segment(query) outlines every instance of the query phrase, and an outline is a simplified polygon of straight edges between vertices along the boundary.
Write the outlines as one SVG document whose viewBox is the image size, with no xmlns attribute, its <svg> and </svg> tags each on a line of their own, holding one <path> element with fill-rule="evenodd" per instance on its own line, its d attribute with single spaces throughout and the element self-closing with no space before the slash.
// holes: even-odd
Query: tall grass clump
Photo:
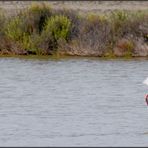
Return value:
<svg viewBox="0 0 148 148">
<path fill-rule="evenodd" d="M 24 12 L 20 13 L 20 15 L 23 19 L 24 24 L 26 24 L 26 27 L 27 31 L 31 34 L 32 33 L 36 33 L 40 34 L 42 31 L 44 27 L 46 21 L 52 14 L 52 10 L 50 6 L 51 5 L 47 5 L 43 3 L 44 4 L 39 4 L 41 5 L 37 4 L 32 5 Z"/>
<path fill-rule="evenodd" d="M 20 18 L 18 17 L 14 17 L 16 18 L 12 18 L 8 23 L 5 29 L 5 33 L 7 37 L 13 40 L 18 41 L 22 40 L 23 36 L 25 32 L 24 31 L 23 24 Z"/>
<path fill-rule="evenodd" d="M 111 12 L 110 19 L 110 21 L 109 19 L 111 26 L 112 24 L 112 30 L 111 32 L 113 45 L 117 40 L 118 39 L 120 38 L 123 37 L 126 32 L 126 26 L 129 19 L 129 15 L 127 11 L 118 11 L 120 10 Z"/>
<path fill-rule="evenodd" d="M 46 32 L 50 33 L 55 41 L 58 41 L 60 39 L 68 40 L 69 34 L 70 32 L 69 31 L 71 26 L 71 22 L 70 21 L 67 17 L 60 15 L 58 16 L 54 16 L 48 19 L 46 23 L 45 29 L 45 33 Z"/>
<path fill-rule="evenodd" d="M 74 39 L 73 37 L 69 45 L 69 49 L 75 54 L 80 55 L 86 55 L 86 56 L 90 55 L 94 55 L 98 56 L 102 55 L 105 49 L 109 42 L 110 38 L 110 25 L 107 21 L 105 17 L 106 16 L 101 16 L 101 17 L 97 15 L 89 15 L 86 17 L 79 17 L 79 22 L 80 22 L 78 26 L 77 25 L 78 29 L 77 36 L 76 35 Z"/>
<path fill-rule="evenodd" d="M 6 37 L 15 42 L 19 43 L 23 49 L 30 53 L 36 54 L 37 49 L 34 48 L 36 48 L 34 39 L 39 37 L 43 29 L 46 21 L 51 15 L 51 8 L 47 5 L 44 4 L 40 5 L 33 5 L 24 11 L 20 12 L 18 15 L 11 18 L 9 19 L 7 24 L 5 28 L 5 33 Z"/>
<path fill-rule="evenodd" d="M 9 20 L 7 22 L 4 28 L 4 33 L 5 35 L 3 39 L 3 44 L 5 44 L 6 48 L 6 50 L 10 50 L 8 51 L 15 53 L 13 54 L 18 54 L 18 53 L 20 54 L 25 53 L 26 54 L 25 50 L 26 50 L 31 47 L 31 44 L 30 37 L 27 31 L 25 31 L 26 29 L 21 18 L 17 16 L 16 16 L 14 17 L 13 17 Z"/>
<path fill-rule="evenodd" d="M 110 39 L 110 25 L 106 19 L 105 16 L 90 15 L 85 19 L 87 20 L 83 22 L 86 24 L 81 25 L 80 31 L 81 29 L 82 33 L 81 31 L 82 38 L 81 38 L 82 40 L 85 39 L 84 42 L 86 41 L 90 47 L 88 48 L 92 48 L 96 50 L 100 50 L 101 51 L 105 49 Z"/>
<path fill-rule="evenodd" d="M 6 21 L 6 19 L 4 14 L 2 10 L 0 10 L 0 36 L 4 35 L 4 28 Z"/>
<path fill-rule="evenodd" d="M 1 9 L 0 11 L 0 53 L 3 53 L 1 52 L 5 53 L 3 52 L 5 49 L 5 51 L 9 48 L 10 51 L 11 49 L 11 44 L 10 46 L 11 42 L 10 44 L 9 40 L 6 39 L 5 34 L 5 27 L 7 23 L 7 21 L 9 21 L 7 17 L 5 16 L 3 11 Z M 6 54 L 9 52 L 5 52 Z"/>
<path fill-rule="evenodd" d="M 23 38 L 23 35 L 24 33 L 30 35 L 37 33 L 37 34 L 41 33 L 42 30 L 44 26 L 46 21 L 51 15 L 51 9 L 47 4 L 47 6 L 44 4 L 40 5 L 34 4 L 36 5 L 33 5 L 26 10 L 21 12 L 16 16 L 11 18 L 8 22 L 8 24 L 6 28 L 6 34 L 11 38 L 15 39 L 16 40 L 20 40 L 18 39 Z"/>
<path fill-rule="evenodd" d="M 51 53 L 51 52 L 56 50 L 58 46 L 58 41 L 61 40 L 66 41 L 66 43 L 69 39 L 71 25 L 71 21 L 65 16 L 61 15 L 55 15 L 57 16 L 53 16 L 49 18 L 46 22 L 46 24 L 42 33 L 40 37 L 41 38 L 38 38 L 37 48 L 43 49 L 43 51 L 47 54 Z"/>
<path fill-rule="evenodd" d="M 76 10 L 64 9 L 59 9 L 57 10 L 53 10 L 53 14 L 54 16 L 58 15 L 62 15 L 68 18 L 71 22 L 71 26 L 70 30 L 69 39 L 72 39 L 78 36 L 79 28 L 78 26 L 81 25 L 81 21 L 80 17 L 77 12 Z"/>
<path fill-rule="evenodd" d="M 27 49 L 31 47 L 31 43 L 30 36 L 29 32 L 27 32 L 26 27 L 27 26 L 23 23 L 22 18 L 21 18 L 17 16 L 17 17 L 12 18 L 7 24 L 5 27 L 5 34 L 7 38 L 15 42 L 17 42 L 21 44 L 23 48 L 27 50 Z"/>
<path fill-rule="evenodd" d="M 136 12 L 131 14 L 131 18 L 130 18 L 128 23 L 127 24 L 127 31 L 134 35 L 135 36 L 139 38 L 143 38 L 146 39 L 146 35 L 148 34 L 148 11 L 144 12 Z"/>
<path fill-rule="evenodd" d="M 146 40 L 146 35 L 148 32 L 148 13 L 140 12 L 116 11 L 118 12 L 114 12 L 111 16 L 112 16 L 111 20 L 112 28 L 111 35 L 112 33 L 112 48 L 116 48 L 115 49 L 116 52 L 118 48 L 118 52 L 115 53 L 120 53 L 119 55 L 120 55 L 122 50 L 123 51 L 125 52 L 122 52 L 123 57 L 125 55 L 133 55 L 132 53 L 134 53 L 134 49 L 135 49 L 137 45 L 139 46 L 138 48 L 143 44 L 145 44 Z M 142 49 L 138 49 L 138 52 L 141 50 Z M 127 46 L 130 45 L 130 48 Z M 120 45 L 121 43 L 121 46 L 117 46 Z M 139 45 L 138 44 L 140 44 L 140 46 Z M 126 50 L 126 54 L 125 53 Z"/>
<path fill-rule="evenodd" d="M 115 12 L 111 12 L 113 13 L 110 15 L 110 21 L 112 25 L 112 31 L 113 41 L 116 41 L 116 39 L 122 38 L 126 36 L 136 36 L 138 37 L 143 36 L 144 32 L 145 32 L 148 25 L 148 13 L 140 12 L 139 11 L 137 12 L 120 11 L 119 11 Z"/>
</svg>

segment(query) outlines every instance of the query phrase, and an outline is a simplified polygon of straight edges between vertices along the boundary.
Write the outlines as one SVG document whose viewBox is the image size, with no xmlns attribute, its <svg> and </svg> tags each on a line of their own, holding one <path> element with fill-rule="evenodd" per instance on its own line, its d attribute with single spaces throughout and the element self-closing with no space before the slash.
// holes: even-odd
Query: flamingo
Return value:
<svg viewBox="0 0 148 148">
<path fill-rule="evenodd" d="M 148 85 L 148 78 L 144 80 L 143 83 L 144 84 Z M 145 100 L 148 106 L 148 93 L 145 97 Z"/>
</svg>

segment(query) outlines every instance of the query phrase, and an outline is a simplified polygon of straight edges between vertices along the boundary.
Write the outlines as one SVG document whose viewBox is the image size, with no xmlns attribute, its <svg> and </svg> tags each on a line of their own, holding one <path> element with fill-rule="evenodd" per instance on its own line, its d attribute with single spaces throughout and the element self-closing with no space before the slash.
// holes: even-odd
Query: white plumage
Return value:
<svg viewBox="0 0 148 148">
<path fill-rule="evenodd" d="M 148 78 L 147 78 L 143 81 L 143 85 L 144 84 L 148 85 Z"/>
</svg>

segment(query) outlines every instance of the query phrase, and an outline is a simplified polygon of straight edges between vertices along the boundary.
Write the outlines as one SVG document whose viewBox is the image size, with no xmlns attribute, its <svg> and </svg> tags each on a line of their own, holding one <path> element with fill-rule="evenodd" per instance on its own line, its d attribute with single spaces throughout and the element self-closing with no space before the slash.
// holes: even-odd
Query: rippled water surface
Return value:
<svg viewBox="0 0 148 148">
<path fill-rule="evenodd" d="M 144 98 L 145 94 L 148 93 L 148 87 L 142 84 L 142 82 L 148 75 L 148 60 L 109 60 L 87 59 L 86 58 L 80 59 L 43 60 L 35 59 L 4 58 L 0 58 L 0 146 L 148 146 L 148 108 L 146 105 Z"/>
</svg>

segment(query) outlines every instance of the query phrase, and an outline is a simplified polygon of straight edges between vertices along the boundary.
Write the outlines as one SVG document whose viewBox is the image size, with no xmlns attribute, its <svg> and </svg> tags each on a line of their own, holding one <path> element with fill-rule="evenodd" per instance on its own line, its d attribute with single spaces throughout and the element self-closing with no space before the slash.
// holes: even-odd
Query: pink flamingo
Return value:
<svg viewBox="0 0 148 148">
<path fill-rule="evenodd" d="M 145 98 L 145 100 L 148 106 L 148 93 Z"/>
<path fill-rule="evenodd" d="M 148 106 L 148 93 L 145 97 L 145 100 Z M 143 83 L 147 85 L 148 85 L 148 78 L 144 80 Z"/>
</svg>

